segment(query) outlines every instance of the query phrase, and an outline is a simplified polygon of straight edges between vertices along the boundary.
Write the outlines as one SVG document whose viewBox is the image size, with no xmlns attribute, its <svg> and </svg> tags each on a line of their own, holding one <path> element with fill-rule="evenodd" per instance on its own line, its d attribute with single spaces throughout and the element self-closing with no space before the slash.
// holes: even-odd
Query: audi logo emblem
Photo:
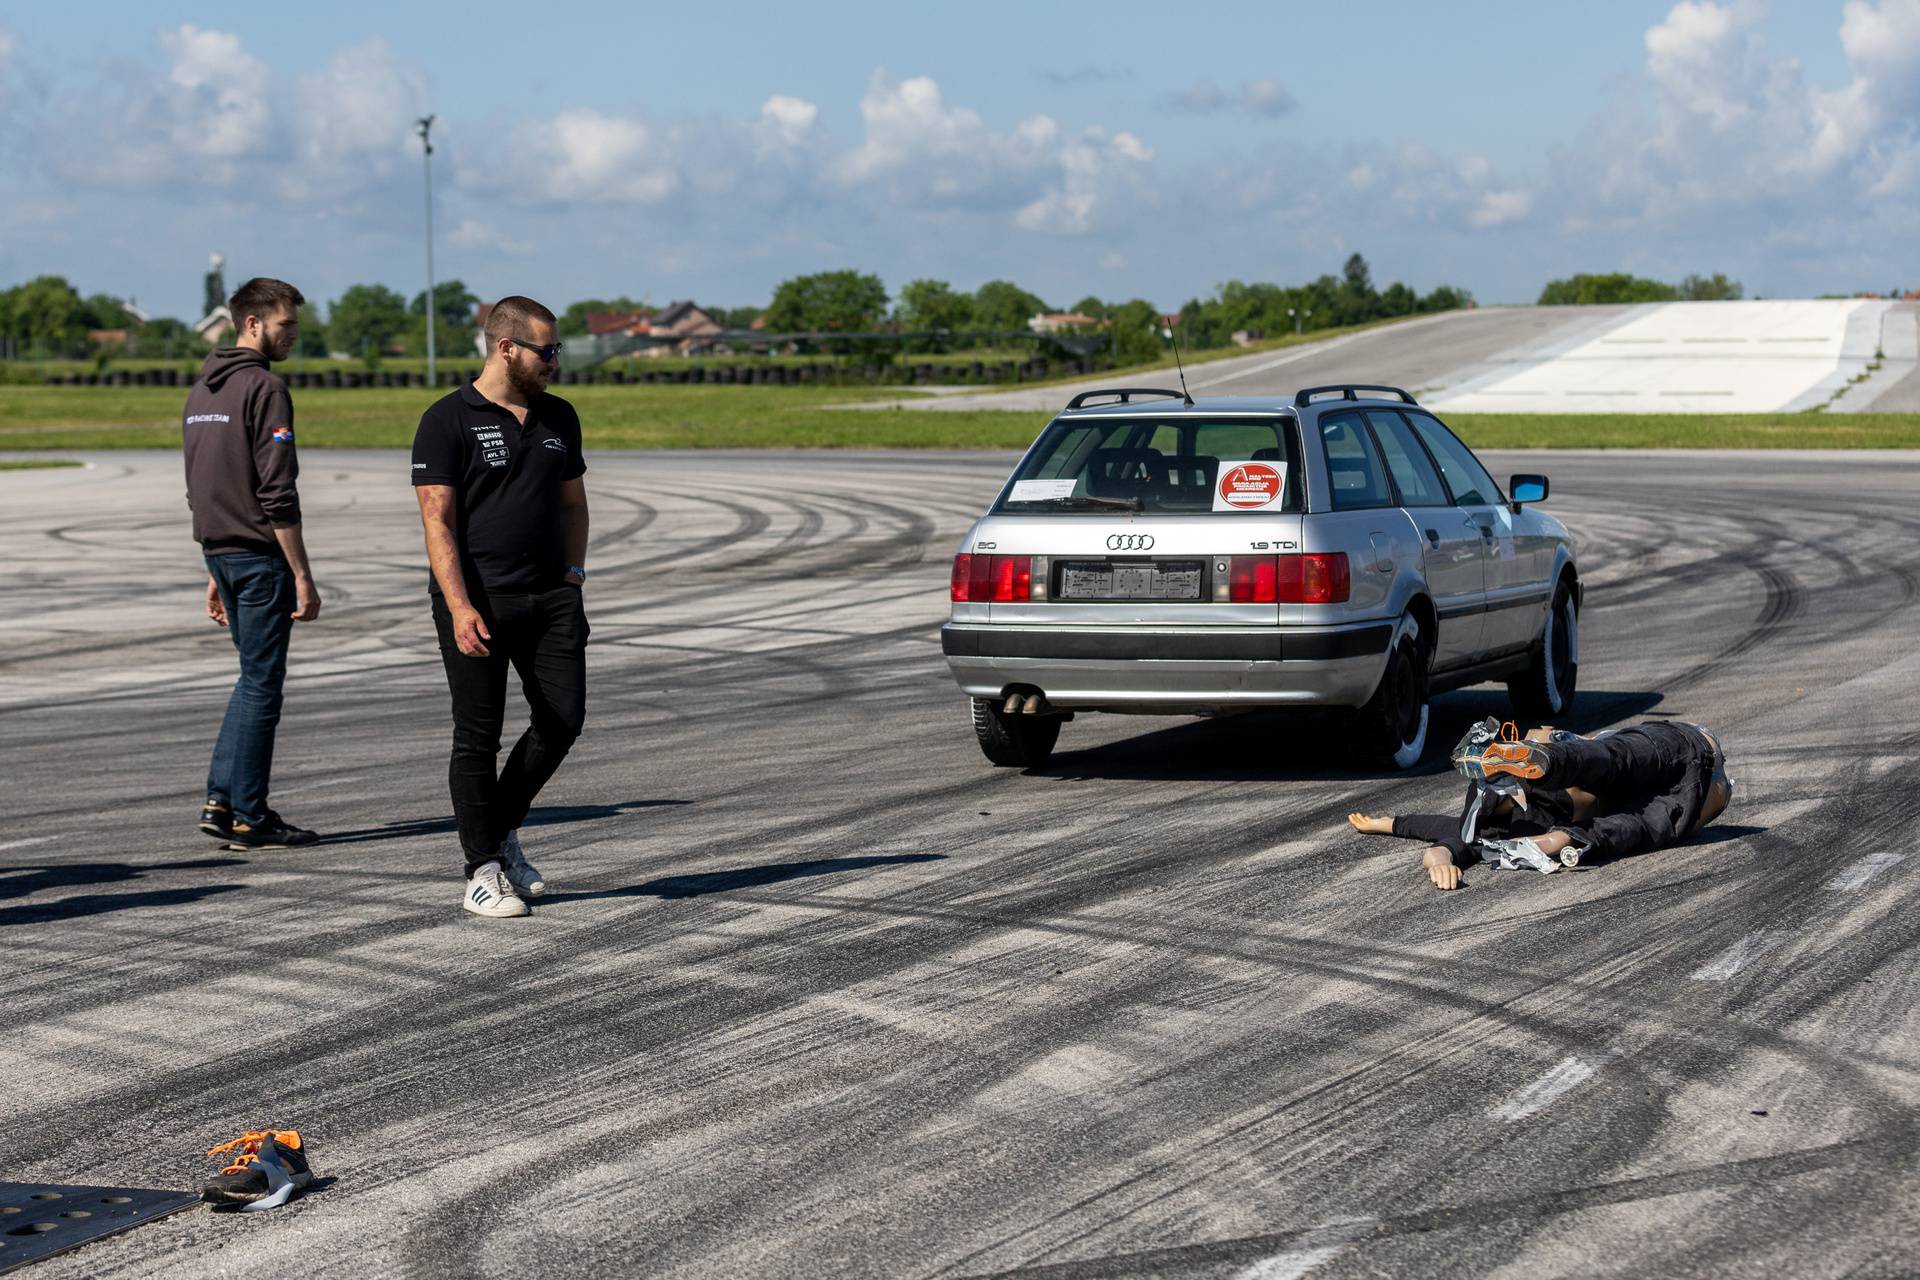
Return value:
<svg viewBox="0 0 1920 1280">
<path fill-rule="evenodd" d="M 1126 550 L 1145 551 L 1153 548 L 1155 539 L 1150 535 L 1144 534 L 1117 534 L 1107 537 L 1106 544 L 1108 549 L 1117 551 Z"/>
</svg>

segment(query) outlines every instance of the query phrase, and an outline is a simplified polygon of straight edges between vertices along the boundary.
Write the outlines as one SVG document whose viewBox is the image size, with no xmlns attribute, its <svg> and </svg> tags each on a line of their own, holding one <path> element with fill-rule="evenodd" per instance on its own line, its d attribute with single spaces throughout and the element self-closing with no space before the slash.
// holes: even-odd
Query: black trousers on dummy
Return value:
<svg viewBox="0 0 1920 1280">
<path fill-rule="evenodd" d="M 585 713 L 585 650 L 589 632 L 581 589 L 568 585 L 545 593 L 473 597 L 490 634 L 487 658 L 464 655 L 455 642 L 451 614 L 439 594 L 431 599 L 451 696 L 454 727 L 448 781 L 468 876 L 498 855 L 504 836 L 520 827 L 535 797 L 556 771 L 581 731 Z M 531 713 L 531 724 L 516 742 L 503 769 L 495 773 L 504 722 L 508 666 L 518 673 Z"/>
<path fill-rule="evenodd" d="M 1550 745 L 1548 771 L 1538 785 L 1559 788 L 1578 787 L 1594 794 L 1610 812 L 1578 826 L 1563 826 L 1601 856 L 1620 856 L 1676 845 L 1697 828 L 1714 772 L 1723 763 L 1712 742 L 1694 726 L 1678 723 L 1646 723 L 1595 738 L 1559 740 Z"/>
<path fill-rule="evenodd" d="M 1569 736 L 1555 739 L 1545 752 L 1549 763 L 1544 777 L 1527 784 L 1531 808 L 1516 813 L 1500 830 L 1483 826 L 1483 835 L 1509 837 L 1540 836 L 1556 829 L 1568 833 L 1597 860 L 1667 847 L 1678 843 L 1697 829 L 1712 779 L 1725 762 L 1711 740 L 1693 725 L 1652 722 L 1608 733 L 1591 740 Z M 1396 816 L 1392 834 L 1446 846 L 1457 858 L 1467 852 L 1459 816 L 1417 814 Z M 1604 815 L 1573 823 L 1565 790 L 1574 786 L 1595 795 Z"/>
</svg>

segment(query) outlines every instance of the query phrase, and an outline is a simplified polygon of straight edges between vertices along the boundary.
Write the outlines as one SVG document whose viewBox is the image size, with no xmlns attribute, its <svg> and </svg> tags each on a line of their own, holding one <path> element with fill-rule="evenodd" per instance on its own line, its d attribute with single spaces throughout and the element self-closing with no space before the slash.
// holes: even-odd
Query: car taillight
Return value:
<svg viewBox="0 0 1920 1280">
<path fill-rule="evenodd" d="M 1268 556 L 1232 556 L 1229 561 L 1229 599 L 1233 602 L 1269 603 L 1278 601 L 1278 572 L 1277 559 L 1293 558 Z"/>
<path fill-rule="evenodd" d="M 989 570 L 990 588 L 989 601 L 999 603 L 1031 600 L 1031 556 L 991 556 Z"/>
<path fill-rule="evenodd" d="M 986 602 L 989 596 L 989 574 L 991 557 L 966 553 L 955 555 L 951 576 L 950 599 L 955 602 Z"/>
<path fill-rule="evenodd" d="M 1311 553 L 1281 557 L 1279 600 L 1285 603 L 1326 604 L 1346 602 L 1350 595 L 1350 573 L 1349 558 L 1345 552 Z"/>
<path fill-rule="evenodd" d="M 1350 597 L 1350 568 L 1347 554 L 1342 552 L 1263 556 L 1234 556 L 1229 559 L 1228 600 L 1238 603 L 1285 603 L 1328 604 L 1345 602 Z"/>
</svg>

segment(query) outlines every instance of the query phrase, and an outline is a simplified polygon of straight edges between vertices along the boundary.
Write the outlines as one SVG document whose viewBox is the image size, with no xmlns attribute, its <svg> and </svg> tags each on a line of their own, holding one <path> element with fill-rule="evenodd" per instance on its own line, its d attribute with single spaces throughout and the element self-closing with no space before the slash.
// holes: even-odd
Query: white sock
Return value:
<svg viewBox="0 0 1920 1280">
<path fill-rule="evenodd" d="M 477 868 L 470 879 L 477 877 L 490 869 L 497 873 L 503 873 L 503 867 L 501 862 L 497 860 L 493 860 L 488 862 Z"/>
</svg>

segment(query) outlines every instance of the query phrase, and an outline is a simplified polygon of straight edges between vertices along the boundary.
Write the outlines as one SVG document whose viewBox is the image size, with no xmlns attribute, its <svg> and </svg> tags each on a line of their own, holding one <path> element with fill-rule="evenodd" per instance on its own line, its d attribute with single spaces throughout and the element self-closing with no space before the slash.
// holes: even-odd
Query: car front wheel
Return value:
<svg viewBox="0 0 1920 1280">
<path fill-rule="evenodd" d="M 1370 763 L 1406 770 L 1418 764 L 1426 751 L 1429 721 L 1429 703 L 1426 650 L 1419 633 L 1417 620 L 1410 616 L 1403 618 L 1379 685 L 1371 699 L 1356 713 L 1359 751 Z"/>
<path fill-rule="evenodd" d="M 1062 722 L 1060 717 L 1052 715 L 1009 714 L 988 699 L 974 698 L 971 702 L 972 724 L 982 752 L 995 766 L 1032 768 L 1043 765 L 1051 755 L 1058 738 Z"/>
<path fill-rule="evenodd" d="M 1508 681 L 1509 697 L 1517 717 L 1540 722 L 1565 716 L 1573 706 L 1577 688 L 1578 658 L 1578 609 L 1569 584 L 1563 580 L 1557 585 L 1544 627 L 1530 650 L 1528 668 Z"/>
</svg>

